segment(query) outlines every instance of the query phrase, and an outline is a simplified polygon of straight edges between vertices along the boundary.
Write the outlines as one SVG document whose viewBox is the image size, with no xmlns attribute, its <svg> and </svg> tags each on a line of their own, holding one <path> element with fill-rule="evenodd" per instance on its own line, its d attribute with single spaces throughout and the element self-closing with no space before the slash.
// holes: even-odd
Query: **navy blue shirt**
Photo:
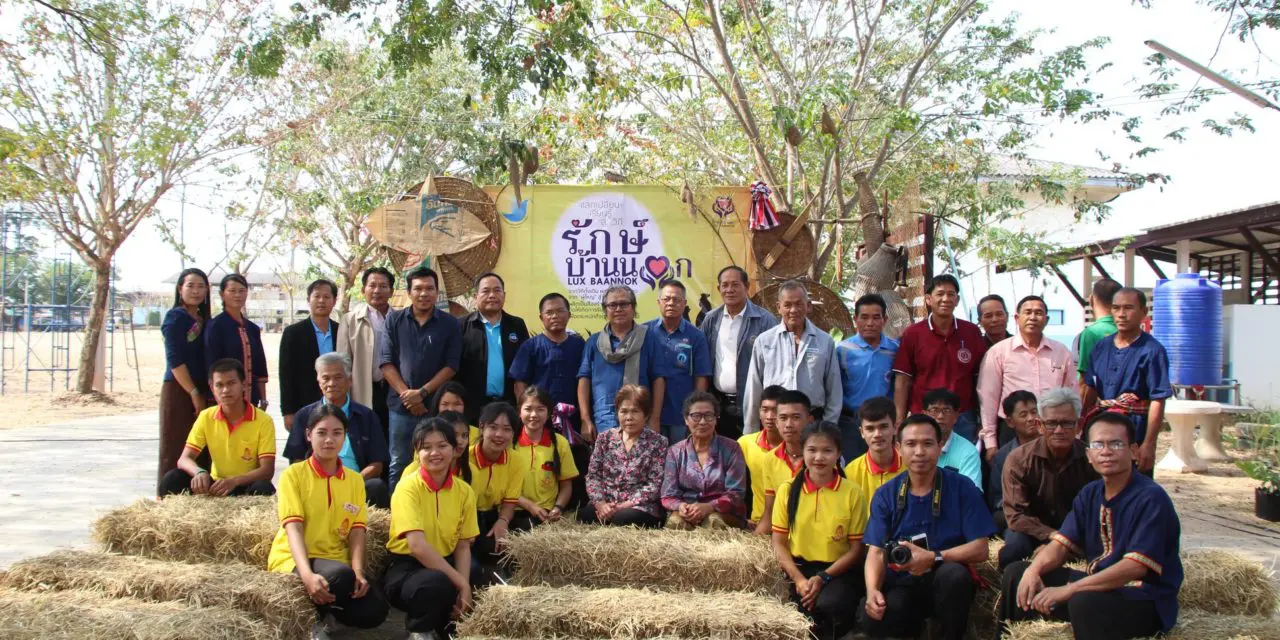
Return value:
<svg viewBox="0 0 1280 640">
<path fill-rule="evenodd" d="M 256 404 L 263 399 L 259 392 L 257 382 L 269 380 L 266 358 L 261 339 L 261 329 L 253 322 L 242 316 L 239 322 L 224 312 L 211 319 L 204 332 L 205 348 L 204 347 L 205 372 L 218 360 L 225 358 L 232 358 L 240 361 L 246 370 L 246 383 L 251 390 L 251 401 Z"/>
<path fill-rule="evenodd" d="M 1075 498 L 1072 508 L 1061 528 L 1050 536 L 1052 540 L 1078 551 L 1082 549 L 1088 562 L 1087 573 L 1093 575 L 1125 559 L 1134 560 L 1148 569 L 1136 586 L 1125 585 L 1117 591 L 1127 599 L 1153 601 L 1165 631 L 1174 627 L 1178 612 L 1178 592 L 1183 581 L 1183 570 L 1180 559 L 1180 522 L 1173 504 L 1165 490 L 1145 475 L 1132 472 L 1129 484 L 1110 500 L 1106 500 L 1103 480 L 1096 480 L 1085 486 Z"/>
<path fill-rule="evenodd" d="M 553 403 L 565 403 L 577 407 L 577 374 L 586 344 L 585 340 L 577 334 L 568 334 L 562 343 L 557 344 L 543 333 L 531 338 L 522 344 L 513 359 L 509 371 L 510 378 L 528 385 L 535 385 L 548 392 Z"/>
<path fill-rule="evenodd" d="M 385 336 L 378 359 L 379 367 L 388 364 L 395 365 L 401 377 L 410 389 L 417 389 L 425 385 L 443 369 L 447 367 L 457 372 L 460 363 L 462 346 L 460 328 L 457 320 L 446 312 L 439 309 L 433 309 L 433 315 L 422 325 L 414 318 L 412 306 L 392 311 L 387 315 L 385 323 Z M 387 399 L 388 409 L 403 414 L 407 413 L 394 389 L 389 388 Z"/>
<path fill-rule="evenodd" d="M 389 464 L 389 449 L 383 434 L 381 422 L 377 416 L 371 409 L 353 401 L 348 398 L 347 406 L 348 420 L 347 439 L 350 443 L 357 462 L 360 468 L 354 470 L 358 473 L 365 467 L 375 462 L 381 462 L 385 466 Z M 299 409 L 294 415 L 294 428 L 290 430 L 283 455 L 292 462 L 300 461 L 311 455 L 311 449 L 305 435 L 306 426 L 310 419 L 310 415 L 324 404 L 326 400 L 322 399 Z"/>
<path fill-rule="evenodd" d="M 1113 400 L 1125 393 L 1133 393 L 1140 399 L 1146 401 L 1165 399 L 1173 395 L 1170 379 L 1170 368 L 1168 356 L 1162 344 L 1148 333 L 1143 332 L 1130 346 L 1122 349 L 1115 347 L 1116 333 L 1100 339 L 1093 349 L 1084 380 L 1085 384 L 1096 390 L 1099 400 Z M 1146 439 L 1147 415 L 1145 410 L 1129 415 L 1136 428 L 1135 443 L 1141 443 Z"/>
<path fill-rule="evenodd" d="M 905 512 L 895 517 L 898 494 L 904 483 L 910 482 L 910 473 L 903 473 L 879 488 L 872 499 L 869 518 L 862 542 L 870 546 L 883 547 L 887 541 L 908 539 L 920 533 L 927 534 L 929 550 L 942 551 L 976 540 L 986 538 L 996 533 L 994 522 L 979 490 L 967 477 L 947 468 L 937 468 L 942 477 L 939 517 L 933 518 L 931 495 L 919 496 L 912 495 L 908 484 Z M 905 577 L 910 574 L 891 572 L 887 578 Z"/>
<path fill-rule="evenodd" d="M 593 420 L 598 431 L 604 431 L 618 426 L 614 403 L 615 397 L 624 382 L 625 362 L 609 363 L 600 352 L 596 342 L 598 334 L 592 334 L 588 340 L 577 375 L 578 378 L 589 378 L 591 389 L 592 407 L 579 407 L 581 412 L 591 411 Z M 653 381 L 659 378 L 666 378 L 664 352 L 660 340 L 651 332 L 647 332 L 640 354 L 638 384 L 650 389 Z M 608 332 L 611 346 L 616 349 L 620 339 L 612 334 L 607 325 L 601 330 Z"/>
<path fill-rule="evenodd" d="M 183 307 L 174 307 L 167 312 L 163 320 L 161 328 L 165 350 L 166 366 L 163 381 L 175 380 L 171 369 L 185 365 L 196 387 L 207 395 L 209 390 L 204 355 L 204 335 L 205 323 L 192 316 Z"/>
<path fill-rule="evenodd" d="M 649 330 L 645 340 L 658 340 L 668 354 L 664 404 L 661 408 L 660 422 L 664 425 L 683 425 L 682 405 L 686 397 L 695 390 L 695 377 L 711 377 L 712 367 L 707 341 L 702 331 L 683 319 L 675 332 L 668 333 L 660 317 L 645 323 Z"/>
</svg>

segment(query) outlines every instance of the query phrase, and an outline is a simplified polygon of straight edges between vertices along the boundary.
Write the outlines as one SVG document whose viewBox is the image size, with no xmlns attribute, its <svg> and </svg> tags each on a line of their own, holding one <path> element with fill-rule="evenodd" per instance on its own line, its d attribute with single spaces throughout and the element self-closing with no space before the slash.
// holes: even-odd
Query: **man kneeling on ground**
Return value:
<svg viewBox="0 0 1280 640">
<path fill-rule="evenodd" d="M 246 401 L 244 392 L 245 370 L 238 360 L 227 358 L 214 362 L 209 371 L 210 384 L 218 404 L 202 411 L 198 416 L 189 434 L 176 468 L 165 475 L 161 484 L 161 496 L 185 493 L 216 496 L 274 495 L 275 489 L 271 482 L 275 467 L 275 432 L 272 418 Z M 212 461 L 211 470 L 201 469 L 195 459 L 207 448 Z"/>
<path fill-rule="evenodd" d="M 1075 499 L 1072 510 L 1052 540 L 1030 563 L 1024 561 L 1009 565 L 1002 577 L 1001 620 L 1016 622 L 1041 616 L 1070 622 L 1075 637 L 1102 640 L 1120 640 L 1151 636 L 1170 630 L 1176 622 L 1183 571 L 1179 556 L 1180 522 L 1168 494 L 1153 480 L 1133 470 L 1139 452 L 1133 423 L 1124 415 L 1109 412 L 1098 415 L 1084 428 L 1089 460 L 1103 479 L 1089 483 Z M 1084 556 L 1088 562 L 1086 573 L 1063 567 L 1071 551 Z"/>
</svg>

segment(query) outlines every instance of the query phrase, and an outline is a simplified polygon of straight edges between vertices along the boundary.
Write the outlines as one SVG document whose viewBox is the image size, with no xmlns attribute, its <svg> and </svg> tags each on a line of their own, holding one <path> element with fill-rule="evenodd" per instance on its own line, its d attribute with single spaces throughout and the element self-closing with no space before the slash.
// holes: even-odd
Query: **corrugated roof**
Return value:
<svg viewBox="0 0 1280 640">
<path fill-rule="evenodd" d="M 1249 212 L 1269 207 L 1280 205 L 1280 201 L 1272 201 L 1270 202 L 1262 203 L 1230 210 L 1213 213 L 1156 226 L 1148 227 L 1144 230 L 1150 232 L 1179 226 L 1212 219 L 1234 214 Z"/>
<path fill-rule="evenodd" d="M 1027 158 L 1020 158 L 1012 156 L 997 156 L 997 165 L 990 177 L 1027 177 L 1079 172 L 1087 179 L 1127 181 L 1131 180 L 1129 174 L 1100 168 Z"/>
</svg>

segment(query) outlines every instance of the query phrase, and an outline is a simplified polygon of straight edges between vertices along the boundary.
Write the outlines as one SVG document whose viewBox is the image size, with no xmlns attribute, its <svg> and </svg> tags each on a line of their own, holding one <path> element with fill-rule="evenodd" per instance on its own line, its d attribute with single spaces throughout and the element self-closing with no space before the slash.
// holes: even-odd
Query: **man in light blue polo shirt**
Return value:
<svg viewBox="0 0 1280 640">
<path fill-rule="evenodd" d="M 941 453 L 938 466 L 952 469 L 972 481 L 981 494 L 983 490 L 981 479 L 981 460 L 976 446 L 963 437 L 953 437 L 955 425 L 959 417 L 960 400 L 958 395 L 946 388 L 936 388 L 927 391 L 922 401 L 924 413 L 934 419 L 942 429 Z"/>
<path fill-rule="evenodd" d="M 636 384 L 649 388 L 655 409 L 650 417 L 649 427 L 660 434 L 660 411 L 665 399 L 665 380 L 667 374 L 661 341 L 653 336 L 648 327 L 635 322 L 636 295 L 628 286 L 616 285 L 607 289 L 601 303 L 608 321 L 604 328 L 588 339 L 578 374 L 578 398 L 582 421 L 581 431 L 585 440 L 593 442 L 597 432 L 618 426 L 614 403 L 617 392 L 625 384 Z"/>
<path fill-rule="evenodd" d="M 659 409 L 662 434 L 668 438 L 669 443 L 674 444 L 687 437 L 687 429 L 682 413 L 683 400 L 694 390 L 707 392 L 712 368 L 707 342 L 703 332 L 682 317 L 687 307 L 686 287 L 676 279 L 664 283 L 659 293 L 660 317 L 645 323 L 649 330 L 648 337 L 659 341 L 668 353 L 665 401 Z"/>
<path fill-rule="evenodd" d="M 852 460 L 866 452 L 867 446 L 861 435 L 858 408 L 871 397 L 892 397 L 893 389 L 892 365 L 898 348 L 898 342 L 882 334 L 887 317 L 887 305 L 879 294 L 866 294 L 855 302 L 854 319 L 857 333 L 837 345 L 837 355 L 840 366 L 843 390 L 842 409 L 839 425 L 842 433 L 842 453 L 846 460 Z"/>
</svg>

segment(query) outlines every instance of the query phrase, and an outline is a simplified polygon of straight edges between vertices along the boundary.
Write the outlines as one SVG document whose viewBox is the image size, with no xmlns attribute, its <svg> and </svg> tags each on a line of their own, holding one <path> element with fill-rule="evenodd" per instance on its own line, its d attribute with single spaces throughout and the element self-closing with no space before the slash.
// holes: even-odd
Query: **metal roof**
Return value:
<svg viewBox="0 0 1280 640">
<path fill-rule="evenodd" d="M 1094 167 L 1003 155 L 997 157 L 997 163 L 994 171 L 986 177 L 1030 177 L 1060 174 L 1078 174 L 1088 179 L 1097 180 L 1119 181 L 1127 183 L 1132 182 L 1132 178 L 1126 173 Z"/>
</svg>

